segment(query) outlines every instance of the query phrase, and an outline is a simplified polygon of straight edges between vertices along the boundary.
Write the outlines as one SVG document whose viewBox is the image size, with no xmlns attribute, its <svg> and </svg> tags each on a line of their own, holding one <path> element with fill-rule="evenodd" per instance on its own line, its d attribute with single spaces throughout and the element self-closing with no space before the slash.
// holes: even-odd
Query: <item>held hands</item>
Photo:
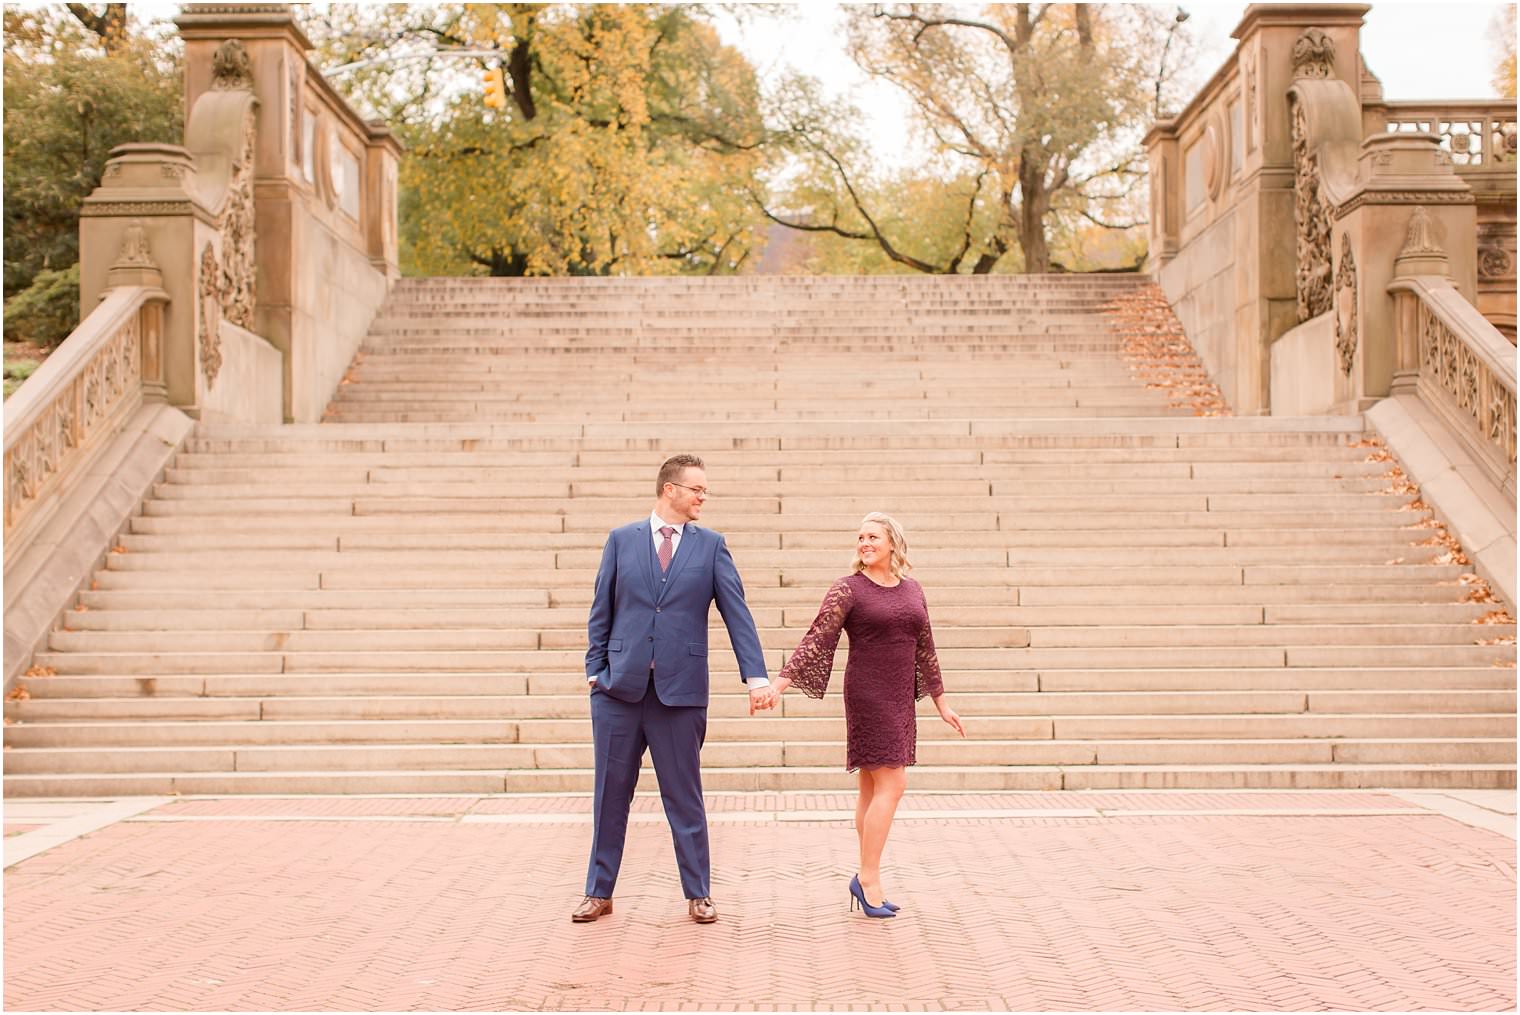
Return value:
<svg viewBox="0 0 1520 1015">
<path fill-rule="evenodd" d="M 749 694 L 749 714 L 754 715 L 757 710 L 767 710 L 775 708 L 790 681 L 778 680 L 764 687 L 750 689 Z"/>
</svg>

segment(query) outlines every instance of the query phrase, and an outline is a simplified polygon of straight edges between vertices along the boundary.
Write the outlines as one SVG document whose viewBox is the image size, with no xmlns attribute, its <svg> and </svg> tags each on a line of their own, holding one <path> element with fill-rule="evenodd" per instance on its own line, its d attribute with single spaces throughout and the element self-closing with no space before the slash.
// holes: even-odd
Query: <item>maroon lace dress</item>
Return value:
<svg viewBox="0 0 1520 1015">
<path fill-rule="evenodd" d="M 916 764 L 916 700 L 927 694 L 938 697 L 944 691 L 922 586 L 905 576 L 896 587 L 881 587 L 860 573 L 837 580 L 828 590 L 815 621 L 780 672 L 808 696 L 822 699 L 827 687 L 841 630 L 850 635 L 844 687 L 848 769 L 906 766 Z"/>
</svg>

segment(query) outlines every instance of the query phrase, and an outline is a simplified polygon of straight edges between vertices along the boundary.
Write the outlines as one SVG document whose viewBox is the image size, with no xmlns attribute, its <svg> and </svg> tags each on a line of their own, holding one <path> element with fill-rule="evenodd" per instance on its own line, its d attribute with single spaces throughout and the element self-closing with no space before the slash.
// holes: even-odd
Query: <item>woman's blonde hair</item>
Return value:
<svg viewBox="0 0 1520 1015">
<path fill-rule="evenodd" d="M 893 577 L 900 578 L 913 568 L 907 557 L 908 546 L 906 536 L 900 524 L 889 515 L 879 512 L 871 512 L 865 516 L 861 523 L 862 527 L 869 523 L 881 525 L 886 531 L 892 545 L 889 567 Z M 866 568 L 857 552 L 852 563 L 852 573 L 859 574 Z"/>
</svg>

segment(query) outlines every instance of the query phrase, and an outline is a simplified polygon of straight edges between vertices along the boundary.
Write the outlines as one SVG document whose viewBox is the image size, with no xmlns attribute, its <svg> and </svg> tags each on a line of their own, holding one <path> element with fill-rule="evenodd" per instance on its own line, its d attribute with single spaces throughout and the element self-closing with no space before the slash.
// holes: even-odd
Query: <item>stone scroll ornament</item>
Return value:
<svg viewBox="0 0 1520 1015">
<path fill-rule="evenodd" d="M 211 243 L 207 241 L 200 256 L 198 293 L 199 311 L 199 347 L 202 370 L 208 386 L 213 385 L 222 364 L 222 354 L 220 336 L 220 323 L 222 318 L 223 296 L 221 289 L 222 271 Z"/>
<path fill-rule="evenodd" d="M 1356 265 L 1348 235 L 1342 237 L 1343 252 L 1335 276 L 1335 345 L 1342 372 L 1349 376 L 1353 369 L 1358 340 L 1358 325 L 1357 314 L 1358 286 Z"/>
<path fill-rule="evenodd" d="M 1295 100 L 1292 104 L 1292 143 L 1295 168 L 1294 183 L 1297 267 L 1296 273 L 1297 318 L 1300 323 L 1330 310 L 1332 299 L 1331 237 L 1330 210 L 1321 193 L 1320 174 L 1317 157 L 1309 149 L 1307 118 L 1303 103 Z"/>
<path fill-rule="evenodd" d="M 234 324 L 250 329 L 254 326 L 256 268 L 253 185 L 256 122 L 250 109 L 242 125 L 220 224 L 223 239 L 222 276 L 219 284 L 222 315 Z M 213 58 L 213 91 L 252 91 L 253 83 L 250 58 L 239 40 L 230 38 L 218 48 Z"/>
<path fill-rule="evenodd" d="M 1308 116 L 1303 102 L 1295 97 L 1291 100 L 1291 137 L 1294 160 L 1294 180 L 1297 266 L 1297 319 L 1302 322 L 1332 309 L 1331 210 L 1322 194 L 1321 168 L 1316 155 L 1310 148 Z M 1312 27 L 1303 31 L 1295 43 L 1292 56 L 1294 79 L 1328 79 L 1333 71 L 1335 53 L 1332 39 L 1321 29 Z"/>
</svg>

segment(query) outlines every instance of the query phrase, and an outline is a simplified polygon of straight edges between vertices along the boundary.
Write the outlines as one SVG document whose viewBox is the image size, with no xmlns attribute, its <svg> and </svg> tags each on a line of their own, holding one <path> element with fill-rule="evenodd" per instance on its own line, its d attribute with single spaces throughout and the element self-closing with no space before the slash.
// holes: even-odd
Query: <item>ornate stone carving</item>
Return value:
<svg viewBox="0 0 1520 1015">
<path fill-rule="evenodd" d="M 1495 163 L 1512 163 L 1516 160 L 1520 139 L 1517 139 L 1517 121 L 1509 120 L 1492 125 L 1491 134 L 1491 148 Z"/>
<path fill-rule="evenodd" d="M 288 66 L 288 113 L 290 124 L 289 143 L 290 161 L 292 165 L 301 166 L 303 157 L 303 128 L 302 117 L 304 106 L 302 92 L 305 64 L 293 61 Z"/>
<path fill-rule="evenodd" d="M 1210 199 L 1217 199 L 1221 191 L 1225 174 L 1222 142 L 1223 132 L 1222 125 L 1216 117 L 1215 121 L 1208 124 L 1201 139 L 1204 186 Z"/>
<path fill-rule="evenodd" d="M 200 261 L 200 274 L 198 286 L 199 317 L 198 328 L 199 347 L 202 370 L 208 386 L 213 385 L 222 364 L 222 355 L 220 337 L 220 325 L 222 317 L 221 269 L 210 241 L 204 245 Z"/>
<path fill-rule="evenodd" d="M 1259 131 L 1257 115 L 1257 69 L 1256 56 L 1252 50 L 1247 49 L 1242 52 L 1240 63 L 1245 107 L 1245 122 L 1247 126 L 1245 142 L 1245 149 L 1252 152 L 1255 148 Z"/>
<path fill-rule="evenodd" d="M 157 268 L 149 247 L 143 221 L 139 219 L 133 219 L 124 232 L 119 255 L 111 268 Z"/>
<path fill-rule="evenodd" d="M 56 381 L 50 401 L 14 437 L 8 433 L 4 460 L 5 478 L 5 527 L 10 532 L 49 489 L 49 480 L 68 467 L 69 452 L 92 442 L 100 429 L 125 408 L 125 399 L 141 386 L 142 341 L 139 312 L 134 311 L 124 318 L 72 375 Z"/>
<path fill-rule="evenodd" d="M 252 329 L 256 296 L 255 231 L 253 185 L 255 130 L 254 117 L 250 114 L 245 117 L 239 151 L 234 163 L 221 221 L 222 243 L 222 273 L 220 284 L 222 315 L 241 327 Z"/>
<path fill-rule="evenodd" d="M 1515 394 L 1466 341 L 1454 331 L 1422 299 L 1416 317 L 1422 395 L 1445 404 L 1437 407 L 1453 426 L 1469 428 L 1496 466 L 1507 465 L 1512 480 L 1516 462 L 1515 415 Z"/>
<path fill-rule="evenodd" d="M 1293 100 L 1292 105 L 1292 146 L 1295 164 L 1294 180 L 1297 270 L 1297 317 L 1301 323 L 1331 309 L 1331 277 L 1330 210 L 1320 191 L 1320 172 L 1316 155 L 1309 150 L 1307 120 L 1302 101 Z"/>
<path fill-rule="evenodd" d="M 1470 191 L 1397 191 L 1363 190 L 1335 209 L 1335 216 L 1337 220 L 1366 205 L 1377 206 L 1383 205 L 1428 204 L 1475 204 L 1475 199 Z"/>
<path fill-rule="evenodd" d="M 1292 56 L 1293 79 L 1310 78 L 1326 79 L 1332 76 L 1335 62 L 1335 46 L 1328 33 L 1317 27 L 1311 27 L 1304 30 L 1295 41 Z"/>
<path fill-rule="evenodd" d="M 80 211 L 81 217 L 115 217 L 138 216 L 155 217 L 189 215 L 194 213 L 192 202 L 187 200 L 148 201 L 115 201 L 84 204 Z"/>
<path fill-rule="evenodd" d="M 1513 257 L 1503 246 L 1486 246 L 1479 249 L 1478 256 L 1478 270 L 1480 277 L 1487 279 L 1501 279 L 1515 275 Z"/>
<path fill-rule="evenodd" d="M 253 87 L 252 65 L 246 50 L 239 39 L 226 39 L 214 53 L 212 61 L 213 79 L 210 88 L 215 91 L 232 90 L 244 90 L 251 91 Z"/>
<path fill-rule="evenodd" d="M 1358 340 L 1358 318 L 1357 314 L 1358 286 L 1356 265 L 1348 235 L 1342 234 L 1342 255 L 1335 276 L 1335 344 L 1342 372 L 1349 376 L 1353 370 Z"/>
<path fill-rule="evenodd" d="M 1406 228 L 1406 238 L 1398 257 L 1432 254 L 1445 254 L 1444 250 L 1435 239 L 1435 225 L 1425 206 L 1417 206 L 1412 212 Z"/>
<path fill-rule="evenodd" d="M 1495 375 L 1486 374 L 1487 386 L 1483 424 L 1484 433 L 1487 439 L 1503 451 L 1511 468 L 1516 465 L 1516 400 L 1515 393 L 1507 389 Z"/>
</svg>

